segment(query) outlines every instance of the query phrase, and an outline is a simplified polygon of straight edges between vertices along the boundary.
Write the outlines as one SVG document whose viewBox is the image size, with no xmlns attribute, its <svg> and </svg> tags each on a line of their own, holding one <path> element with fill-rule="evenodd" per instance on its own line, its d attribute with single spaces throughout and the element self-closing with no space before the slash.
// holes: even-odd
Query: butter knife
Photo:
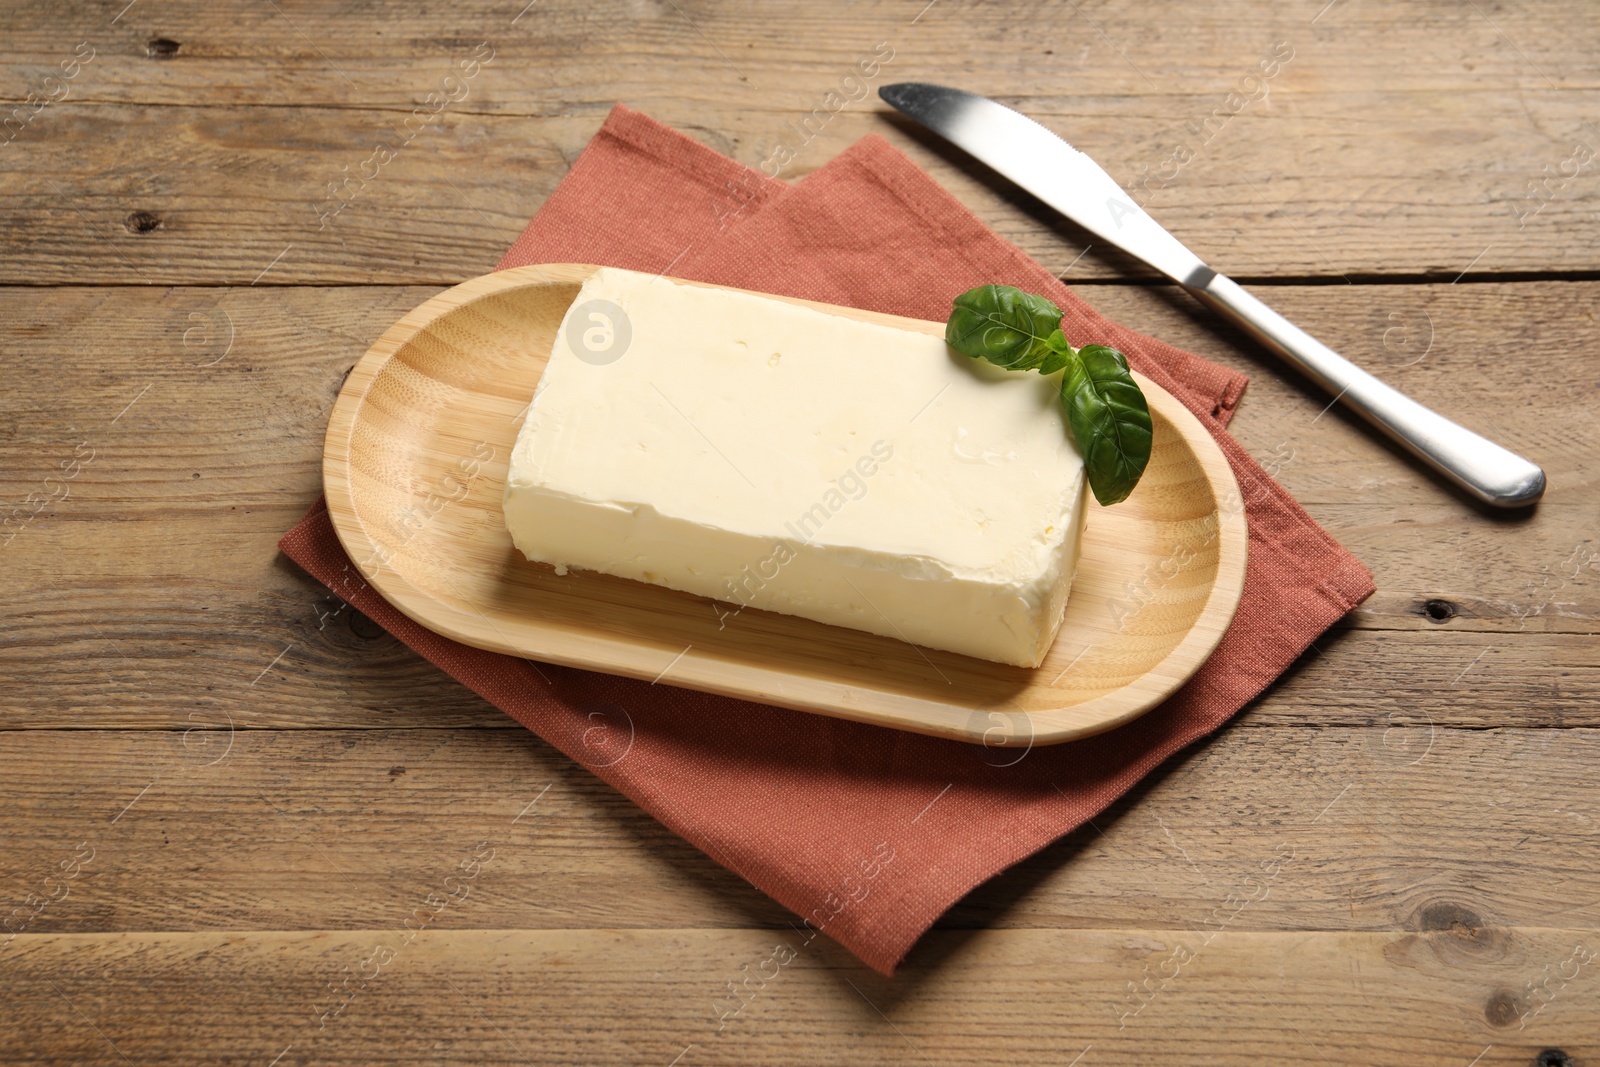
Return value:
<svg viewBox="0 0 1600 1067">
<path fill-rule="evenodd" d="M 1545 490 L 1545 474 L 1539 466 L 1410 399 L 1307 334 L 1223 274 L 1213 270 L 1142 210 L 1099 165 L 1042 125 L 988 98 L 945 86 L 910 82 L 883 86 L 878 92 L 884 101 L 991 167 L 1093 234 L 1144 261 L 1323 386 L 1340 401 L 1476 498 L 1501 508 L 1534 504 Z"/>
</svg>

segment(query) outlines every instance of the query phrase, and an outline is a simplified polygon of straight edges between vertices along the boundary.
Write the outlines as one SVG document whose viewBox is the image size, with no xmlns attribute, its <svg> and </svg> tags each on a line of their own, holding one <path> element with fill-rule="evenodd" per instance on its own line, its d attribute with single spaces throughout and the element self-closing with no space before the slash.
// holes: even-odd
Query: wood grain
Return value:
<svg viewBox="0 0 1600 1067">
<path fill-rule="evenodd" d="M 117 449 L 84 469 L 63 519 L 124 508 L 187 512 L 193 508 L 282 506 L 284 492 L 315 493 L 318 456 L 303 445 L 321 434 L 344 375 L 388 325 L 438 290 L 426 287 L 236 288 L 10 288 L 0 289 L 0 332 L 12 377 L 0 408 L 0 446 L 16 459 L 0 467 L 0 497 L 19 500 L 84 439 Z M 1548 470 L 1551 486 L 1531 521 L 1489 523 L 1470 535 L 1482 541 L 1512 529 L 1538 538 L 1566 504 L 1593 505 L 1600 482 L 1589 459 L 1600 451 L 1600 431 L 1592 417 L 1600 396 L 1589 353 L 1600 347 L 1600 326 L 1591 310 L 1600 298 L 1600 282 L 1547 285 L 1496 284 L 1273 287 L 1270 298 L 1285 314 L 1401 389 L 1463 423 L 1528 454 Z M 1082 284 L 1080 294 L 1111 317 L 1251 375 L 1251 383 L 1231 431 L 1319 518 L 1322 506 L 1400 506 L 1420 523 L 1478 518 L 1460 507 L 1461 498 L 1346 415 L 1323 394 L 1172 288 Z M 204 440 L 204 455 L 178 458 L 188 440 Z M 1570 544 L 1541 545 L 1536 555 L 1572 548 Z M 104 484 L 110 470 L 119 475 L 114 491 Z"/>
<path fill-rule="evenodd" d="M 1594 929 L 1514 930 L 1445 924 L 1424 929 L 1375 933 L 1263 933 L 1126 929 L 931 935 L 925 959 L 894 981 L 875 976 L 820 940 L 806 947 L 792 931 L 620 930 L 609 931 L 427 930 L 408 939 L 406 931 L 82 935 L 19 939 L 0 982 L 12 1014 L 5 1047 L 17 1061 L 84 1064 L 232 1062 L 351 1063 L 772 1064 L 850 1064 L 934 1063 L 979 1066 L 1016 1058 L 1055 1063 L 1258 1062 L 1292 1056 L 1352 1067 L 1388 1062 L 1400 1049 L 1414 1063 L 1524 1065 L 1546 1048 L 1559 1048 L 1580 1064 L 1600 1053 L 1593 1033 Z"/>
<path fill-rule="evenodd" d="M 26 933 L 385 928 L 485 840 L 498 851 L 464 910 L 446 910 L 436 928 L 786 928 L 793 916 L 524 729 L 232 729 L 213 703 L 164 731 L 0 732 L 8 845 L 0 883 L 0 923 L 83 841 L 93 854 L 67 892 L 28 923 Z M 1504 927 L 1600 926 L 1600 872 L 1579 861 L 1600 819 L 1600 789 L 1587 769 L 1600 757 L 1600 732 L 1592 728 L 1453 730 L 1400 714 L 1367 728 L 1232 729 L 1176 759 L 1089 825 L 974 891 L 939 922 L 944 928 L 1197 928 L 1282 847 L 1293 854 L 1265 895 L 1228 924 L 1230 929 L 1372 931 L 1416 928 L 1432 912 L 1453 907 Z"/>
<path fill-rule="evenodd" d="M 0 955 L 0 1063 L 854 1063 L 1581 1064 L 1600 1059 L 1600 987 L 1586 951 L 1600 948 L 1593 778 L 1600 698 L 1597 462 L 1600 169 L 1559 179 L 1580 145 L 1596 149 L 1598 22 L 1584 0 L 1285 5 L 1243 0 L 1179 10 L 1124 0 L 1048 4 L 679 0 L 213 5 L 198 0 L 86 6 L 24 1 L 0 16 L 0 284 L 0 516 L 27 516 L 0 534 L 1 922 L 53 892 L 45 878 L 83 841 L 95 857 Z M 275 554 L 274 542 L 319 492 L 318 441 L 344 374 L 390 322 L 443 287 L 488 270 L 619 99 L 754 167 L 881 40 L 896 52 L 875 80 L 938 80 L 999 97 L 1041 118 L 1127 183 L 1157 173 L 1173 153 L 1281 41 L 1295 57 L 1147 201 L 1153 214 L 1220 270 L 1271 286 L 1267 300 L 1309 331 L 1422 401 L 1540 461 L 1552 491 L 1516 522 L 1475 510 L 1179 295 L 865 97 L 831 117 L 782 176 L 802 179 L 863 134 L 881 133 L 1002 234 L 1116 317 L 1253 376 L 1232 432 L 1377 575 L 1379 589 L 1220 735 L 1176 758 L 1093 823 L 968 896 L 886 981 L 819 938 L 753 997 L 729 993 L 794 934 L 782 910 L 415 656 Z M 327 190 L 409 120 L 417 135 L 332 223 L 320 225 Z M 431 123 L 414 116 L 483 41 L 497 57 Z M 96 56 L 21 128 L 4 122 L 83 43 Z M 347 1003 L 337 999 L 408 919 L 427 927 Z M 460 905 L 428 910 L 483 840 L 496 852 Z M 1244 908 L 1250 877 L 1287 842 L 1295 858 Z"/>
<path fill-rule="evenodd" d="M 389 730 L 442 727 L 521 728 L 403 646 L 288 562 L 273 559 L 276 531 L 254 531 L 239 543 L 260 545 L 258 558 L 213 574 L 173 572 L 156 581 L 79 572 L 75 578 L 50 570 L 50 581 L 9 599 L 6 644 L 0 651 L 0 730 L 185 729 L 189 712 L 225 706 L 241 729 L 350 728 Z M 1467 614 L 1433 623 L 1421 600 L 1397 606 L 1395 620 L 1359 612 L 1323 638 L 1240 721 L 1240 726 L 1307 727 L 1411 722 L 1470 728 L 1600 725 L 1600 669 L 1594 664 L 1594 632 L 1546 631 L 1536 626 L 1462 632 Z M 88 539 L 110 535 L 91 527 L 81 531 Z"/>
<path fill-rule="evenodd" d="M 42 8 L 0 47 L 4 83 L 32 90 L 83 40 L 100 52 L 4 149 L 0 220 L 12 242 L 0 282 L 248 283 L 282 253 L 262 282 L 452 283 L 485 271 L 564 172 L 618 99 L 756 167 L 880 40 L 895 50 L 875 80 L 941 80 L 1016 103 L 1065 135 L 1125 183 L 1159 172 L 1181 142 L 1197 156 L 1150 192 L 1149 209 L 1211 264 L 1239 278 L 1426 276 L 1600 270 L 1600 180 L 1594 166 L 1550 185 L 1579 143 L 1598 149 L 1592 77 L 1600 35 L 1581 0 L 1497 13 L 1438 1 L 1394 11 L 1344 3 L 1323 16 L 1244 0 L 1169 21 L 1127 0 L 1076 10 L 952 4 L 836 5 L 823 12 L 794 0 L 749 11 L 724 4 L 540 4 L 522 17 L 487 2 L 422 13 L 400 5 L 234 12 L 194 2 L 110 18 Z M 1126 257 L 1100 248 L 1025 195 L 895 118 L 872 95 L 840 110 L 807 145 L 784 177 L 801 177 L 868 132 L 886 135 L 984 219 L 1049 268 L 1097 278 L 1150 276 Z M 359 170 L 377 141 L 410 140 L 331 226 L 318 223 L 328 184 Z M 496 57 L 413 138 L 404 122 L 485 41 Z M 1207 140 L 1191 132 L 1243 86 L 1247 103 Z M 1280 41 L 1295 57 L 1267 82 L 1244 82 Z M 177 53 L 152 55 L 150 40 L 175 41 Z M 150 214 L 154 229 L 128 222 L 137 211 Z M 111 246 L 86 258 L 85 243 Z M 83 148 L 116 144 L 114 155 Z"/>
<path fill-rule="evenodd" d="M 415 722 L 405 709 L 426 705 L 434 725 L 504 725 L 506 719 L 408 652 L 276 554 L 274 544 L 320 490 L 318 442 L 344 373 L 384 328 L 435 290 L 354 287 L 292 290 L 13 289 L 0 292 L 0 342 L 15 373 L 0 411 L 0 497 L 16 507 L 86 441 L 96 456 L 70 483 L 70 495 L 42 510 L 0 552 L 13 583 L 0 662 L 0 722 L 11 728 L 172 726 L 195 698 L 225 699 L 240 725 L 404 727 Z M 1600 573 L 1573 553 L 1594 548 L 1595 487 L 1588 472 L 1600 384 L 1573 355 L 1600 345 L 1594 318 L 1567 312 L 1594 302 L 1600 285 L 1381 286 L 1375 310 L 1353 315 L 1348 287 L 1285 287 L 1276 294 L 1287 313 L 1341 337 L 1366 365 L 1470 424 L 1492 405 L 1494 427 L 1550 468 L 1552 492 L 1526 521 L 1485 521 L 1335 408 L 1319 419 L 1320 399 L 1177 299 L 1123 286 L 1083 286 L 1084 296 L 1107 313 L 1253 374 L 1233 433 L 1376 573 L 1380 590 L 1325 641 L 1288 678 L 1244 722 L 1289 725 L 1385 722 L 1391 712 L 1466 726 L 1596 723 L 1600 683 L 1590 651 L 1600 612 Z M 1392 368 L 1385 356 L 1408 360 L 1385 310 L 1393 309 L 1426 352 L 1419 363 Z M 1341 662 L 1361 662 L 1373 686 L 1352 686 Z M 1525 389 L 1528 373 L 1550 383 L 1543 392 Z M 1508 358 L 1516 336 L 1537 341 Z"/>
</svg>

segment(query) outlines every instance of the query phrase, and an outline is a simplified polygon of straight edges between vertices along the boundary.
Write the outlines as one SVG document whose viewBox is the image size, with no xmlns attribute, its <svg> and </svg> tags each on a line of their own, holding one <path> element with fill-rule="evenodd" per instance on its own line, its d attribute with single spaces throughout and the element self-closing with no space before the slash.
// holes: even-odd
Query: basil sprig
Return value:
<svg viewBox="0 0 1600 1067">
<path fill-rule="evenodd" d="M 1152 422 L 1145 399 L 1121 352 L 1103 345 L 1071 346 L 1060 329 L 1062 313 L 1050 300 L 1009 286 L 989 284 L 975 288 L 955 298 L 944 336 L 947 344 L 963 354 L 1014 371 L 1037 370 L 1045 376 L 1064 370 L 1059 389 L 1071 431 L 1084 456 L 1090 488 L 1102 506 L 1118 503 L 1130 495 L 1148 464 L 1152 442 Z"/>
</svg>

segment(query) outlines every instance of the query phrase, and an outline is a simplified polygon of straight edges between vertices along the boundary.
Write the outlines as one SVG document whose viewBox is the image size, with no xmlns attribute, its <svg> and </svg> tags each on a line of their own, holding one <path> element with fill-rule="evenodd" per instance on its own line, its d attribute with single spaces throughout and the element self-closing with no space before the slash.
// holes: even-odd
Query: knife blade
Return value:
<svg viewBox="0 0 1600 1067">
<path fill-rule="evenodd" d="M 1333 396 L 1477 499 L 1499 507 L 1522 507 L 1537 501 L 1545 489 L 1545 473 L 1535 464 L 1405 396 L 1302 331 L 1223 274 L 1217 273 L 1155 221 L 1092 159 L 1037 122 L 990 99 L 958 89 L 925 83 L 899 83 L 879 88 L 881 99 L 994 169 L 1099 238 L 1143 260 L 1327 389 Z"/>
</svg>

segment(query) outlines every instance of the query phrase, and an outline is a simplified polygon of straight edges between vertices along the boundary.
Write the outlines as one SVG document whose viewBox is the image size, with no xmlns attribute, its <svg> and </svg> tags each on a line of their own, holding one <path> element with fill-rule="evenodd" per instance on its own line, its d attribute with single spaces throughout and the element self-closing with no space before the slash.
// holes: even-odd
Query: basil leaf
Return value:
<svg viewBox="0 0 1600 1067">
<path fill-rule="evenodd" d="M 1090 486 L 1100 505 L 1108 506 L 1126 499 L 1139 480 L 1149 460 L 1152 443 L 1152 423 L 1148 405 L 1122 353 L 1104 345 L 1088 345 L 1077 350 L 1077 359 L 1070 362 L 1061 383 L 1061 394 L 1071 428 L 1084 458 Z"/>
<path fill-rule="evenodd" d="M 1045 298 L 1008 286 L 989 284 L 972 289 L 955 299 L 945 334 L 946 344 L 971 357 L 983 359 L 1005 369 L 1023 371 L 1041 367 L 1046 361 L 1059 359 L 1063 354 L 1050 346 L 1048 339 L 1059 331 L 1061 311 Z"/>
<path fill-rule="evenodd" d="M 1122 353 L 1106 346 L 1092 345 L 1074 350 L 1060 328 L 1062 313 L 1049 299 L 1008 286 L 991 284 L 974 288 L 956 298 L 945 331 L 946 344 L 968 356 L 1014 371 L 1038 370 L 1045 376 L 1064 370 L 1059 389 L 1071 432 L 1083 456 L 1088 479 L 1097 501 L 1105 507 L 1127 499 L 1147 466 L 1152 446 L 1152 424 L 1147 403 Z"/>
</svg>

